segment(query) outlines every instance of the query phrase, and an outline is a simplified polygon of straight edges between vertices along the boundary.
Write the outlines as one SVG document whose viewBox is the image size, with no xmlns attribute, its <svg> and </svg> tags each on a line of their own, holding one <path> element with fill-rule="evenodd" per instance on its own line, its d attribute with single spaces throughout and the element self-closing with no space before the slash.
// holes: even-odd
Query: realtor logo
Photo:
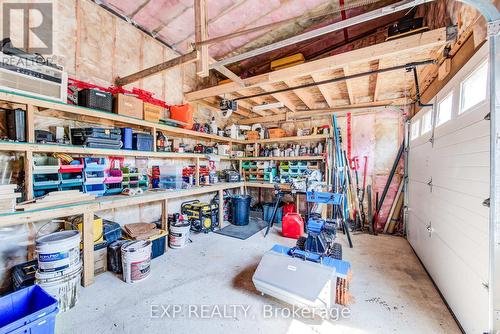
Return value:
<svg viewBox="0 0 500 334">
<path fill-rule="evenodd" d="M 3 35 L 1 39 L 10 38 L 15 47 L 34 53 L 48 55 L 52 54 L 53 44 L 53 7 L 52 3 L 18 3 L 3 3 L 2 8 L 3 18 Z"/>
</svg>

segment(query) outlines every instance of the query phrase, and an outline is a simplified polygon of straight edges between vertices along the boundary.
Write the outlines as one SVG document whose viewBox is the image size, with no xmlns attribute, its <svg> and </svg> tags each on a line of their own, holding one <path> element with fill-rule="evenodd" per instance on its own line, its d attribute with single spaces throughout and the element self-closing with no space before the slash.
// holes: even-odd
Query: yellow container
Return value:
<svg viewBox="0 0 500 334">
<path fill-rule="evenodd" d="M 102 218 L 98 218 L 93 221 L 94 244 L 96 244 L 100 243 L 104 241 L 103 236 L 103 220 Z M 77 227 L 81 234 L 83 235 L 82 228 L 82 222 L 80 221 L 77 223 Z"/>
<path fill-rule="evenodd" d="M 290 56 L 282 58 L 272 61 L 270 66 L 272 71 L 282 69 L 288 67 L 294 66 L 305 62 L 305 60 L 304 56 L 300 53 Z"/>
</svg>

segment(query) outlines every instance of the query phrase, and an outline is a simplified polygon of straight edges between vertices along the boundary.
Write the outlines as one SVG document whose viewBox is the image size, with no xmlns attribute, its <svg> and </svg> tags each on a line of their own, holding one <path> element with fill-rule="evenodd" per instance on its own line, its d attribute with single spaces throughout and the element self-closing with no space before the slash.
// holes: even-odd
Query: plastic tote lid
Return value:
<svg viewBox="0 0 500 334">
<path fill-rule="evenodd" d="M 36 239 L 36 242 L 38 245 L 49 244 L 56 242 L 63 241 L 68 241 L 72 239 L 76 239 L 80 240 L 80 232 L 77 230 L 65 230 L 67 231 L 56 232 L 48 234 L 44 236 L 42 236 Z"/>
</svg>

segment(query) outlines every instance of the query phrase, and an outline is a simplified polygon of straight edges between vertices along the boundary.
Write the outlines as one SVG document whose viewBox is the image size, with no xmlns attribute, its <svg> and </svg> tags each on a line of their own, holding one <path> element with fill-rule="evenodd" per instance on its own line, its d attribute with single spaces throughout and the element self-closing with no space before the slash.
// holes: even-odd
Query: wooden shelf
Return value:
<svg viewBox="0 0 500 334">
<path fill-rule="evenodd" d="M 26 152 L 39 153 L 63 153 L 83 155 L 112 156 L 137 157 L 142 157 L 166 159 L 208 159 L 207 154 L 187 153 L 165 152 L 140 151 L 134 150 L 123 150 L 105 149 L 91 148 L 78 146 L 51 144 L 37 144 L 14 142 L 4 141 L 0 141 L 0 151 Z M 227 156 L 211 155 L 222 160 L 236 160 Z"/>
<path fill-rule="evenodd" d="M 233 183 L 223 183 L 207 186 L 203 186 L 180 190 L 146 191 L 143 195 L 135 196 L 116 195 L 97 198 L 95 201 L 89 201 L 74 203 L 67 205 L 62 205 L 27 211 L 18 211 L 10 213 L 0 214 L 0 226 L 6 226 L 20 224 L 47 219 L 51 219 L 73 215 L 81 214 L 87 211 L 95 212 L 99 211 L 131 206 L 169 199 L 199 195 L 224 190 L 239 188 L 243 186 L 245 182 L 237 182 Z"/>
<path fill-rule="evenodd" d="M 242 161 L 272 161 L 270 160 L 279 161 L 304 161 L 321 160 L 325 160 L 325 156 L 301 156 L 297 157 L 252 157 L 236 158 L 237 160 Z"/>
<path fill-rule="evenodd" d="M 265 182 L 251 181 L 246 181 L 245 184 L 246 187 L 258 188 L 273 189 L 274 189 L 274 183 Z M 290 190 L 291 188 L 292 187 L 288 184 L 280 184 L 280 189 L 285 190 Z"/>
<path fill-rule="evenodd" d="M 144 120 L 103 111 L 62 103 L 18 93 L 11 92 L 4 90 L 0 90 L 0 100 L 6 101 L 11 103 L 31 105 L 37 108 L 39 114 L 46 110 L 50 110 L 70 114 L 89 121 L 89 118 L 94 118 L 96 122 L 104 120 L 116 122 L 122 124 L 134 125 L 140 127 L 160 130 L 166 134 L 175 135 L 181 137 L 218 142 L 231 143 L 242 143 L 243 141 L 226 137 L 184 129 L 163 124 L 150 122 Z M 53 113 L 49 116 L 58 116 Z"/>
<path fill-rule="evenodd" d="M 284 143 L 282 142 L 291 143 L 295 143 L 309 141 L 323 141 L 327 139 L 329 135 L 323 134 L 319 134 L 321 135 L 300 136 L 286 137 L 269 139 L 247 140 L 246 139 L 245 144 L 256 144 L 277 143 Z"/>
</svg>

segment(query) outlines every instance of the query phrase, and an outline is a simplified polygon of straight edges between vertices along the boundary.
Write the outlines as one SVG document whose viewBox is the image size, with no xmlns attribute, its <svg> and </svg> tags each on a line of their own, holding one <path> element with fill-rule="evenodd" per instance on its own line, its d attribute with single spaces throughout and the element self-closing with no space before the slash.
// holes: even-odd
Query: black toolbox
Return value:
<svg viewBox="0 0 500 334">
<path fill-rule="evenodd" d="M 71 131 L 71 139 L 73 145 L 80 145 L 93 148 L 101 148 L 116 149 L 120 149 L 122 145 L 121 140 L 121 129 L 94 128 L 72 128 Z"/>
<path fill-rule="evenodd" d="M 113 98 L 111 93 L 105 92 L 95 89 L 84 89 L 78 92 L 78 105 L 90 108 L 97 109 L 109 112 L 112 112 L 113 102 Z"/>
<path fill-rule="evenodd" d="M 29 286 L 34 285 L 35 281 L 35 274 L 38 266 L 38 262 L 36 259 L 31 261 L 14 266 L 12 270 L 12 277 L 13 289 L 16 291 Z"/>
<path fill-rule="evenodd" d="M 21 109 L 6 109 L 7 131 L 8 138 L 15 141 L 24 142 L 26 141 L 26 137 L 25 133 L 26 129 L 25 116 L 25 111 Z"/>
</svg>

